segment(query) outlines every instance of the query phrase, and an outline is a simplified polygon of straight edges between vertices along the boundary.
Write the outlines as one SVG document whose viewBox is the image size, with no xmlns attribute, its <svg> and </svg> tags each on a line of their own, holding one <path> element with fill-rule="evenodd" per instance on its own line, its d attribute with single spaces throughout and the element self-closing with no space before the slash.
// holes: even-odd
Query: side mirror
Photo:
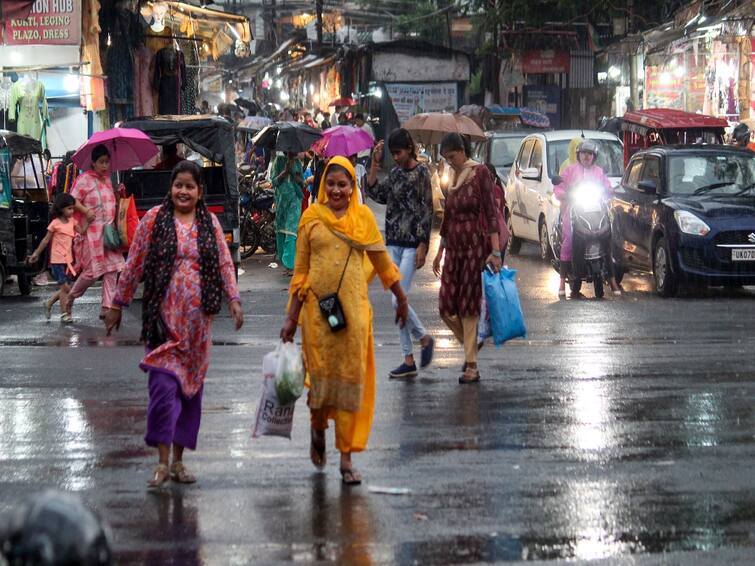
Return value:
<svg viewBox="0 0 755 566">
<path fill-rule="evenodd" d="M 534 167 L 530 167 L 521 170 L 521 175 L 522 179 L 540 181 L 541 177 L 540 168 Z"/>
<path fill-rule="evenodd" d="M 554 186 L 559 185 L 562 183 L 562 177 L 559 175 L 555 175 L 551 177 L 551 181 Z"/>
<path fill-rule="evenodd" d="M 646 180 L 639 181 L 638 185 L 638 190 L 645 193 L 650 194 L 655 194 L 657 190 L 657 186 L 655 181 L 646 179 Z"/>
</svg>

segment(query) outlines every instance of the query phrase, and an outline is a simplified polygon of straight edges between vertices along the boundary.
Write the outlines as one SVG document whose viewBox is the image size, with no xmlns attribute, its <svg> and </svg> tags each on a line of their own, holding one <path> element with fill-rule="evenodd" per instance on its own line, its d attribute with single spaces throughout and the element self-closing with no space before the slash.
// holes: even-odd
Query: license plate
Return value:
<svg viewBox="0 0 755 566">
<path fill-rule="evenodd" d="M 755 261 L 755 248 L 751 249 L 732 249 L 732 261 Z"/>
</svg>

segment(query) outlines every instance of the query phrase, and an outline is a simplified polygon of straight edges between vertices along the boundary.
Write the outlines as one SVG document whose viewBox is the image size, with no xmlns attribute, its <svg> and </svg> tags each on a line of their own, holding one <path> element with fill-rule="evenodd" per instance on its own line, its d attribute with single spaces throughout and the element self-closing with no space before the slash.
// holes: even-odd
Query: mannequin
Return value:
<svg viewBox="0 0 755 566">
<path fill-rule="evenodd" d="M 38 73 L 33 74 L 27 73 L 10 88 L 9 119 L 17 122 L 17 129 L 18 133 L 32 137 L 37 140 L 42 140 L 45 127 L 49 122 L 49 117 L 44 85 L 38 79 Z"/>
<path fill-rule="evenodd" d="M 158 51 L 155 57 L 155 70 L 153 82 L 153 86 L 158 93 L 158 114 L 165 115 L 181 114 L 181 89 L 186 80 L 186 68 L 183 53 L 174 46 L 170 45 Z"/>
</svg>

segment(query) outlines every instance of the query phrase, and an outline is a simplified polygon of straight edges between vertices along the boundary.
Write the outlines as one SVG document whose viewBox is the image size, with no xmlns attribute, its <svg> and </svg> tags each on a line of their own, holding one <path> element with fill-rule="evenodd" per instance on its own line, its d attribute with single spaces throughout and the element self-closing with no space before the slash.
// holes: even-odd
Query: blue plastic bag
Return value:
<svg viewBox="0 0 755 566">
<path fill-rule="evenodd" d="M 490 324 L 494 343 L 498 346 L 511 339 L 526 336 L 526 330 L 515 279 L 517 271 L 504 266 L 498 274 L 492 273 L 487 270 L 483 272 L 484 289 L 490 318 Z"/>
<path fill-rule="evenodd" d="M 492 336 L 492 330 L 490 324 L 490 317 L 486 299 L 484 291 L 481 296 L 481 312 L 478 324 L 478 343 L 484 343 L 488 338 Z M 481 274 L 481 280 L 482 288 L 484 289 L 485 282 L 484 278 L 484 274 Z"/>
</svg>

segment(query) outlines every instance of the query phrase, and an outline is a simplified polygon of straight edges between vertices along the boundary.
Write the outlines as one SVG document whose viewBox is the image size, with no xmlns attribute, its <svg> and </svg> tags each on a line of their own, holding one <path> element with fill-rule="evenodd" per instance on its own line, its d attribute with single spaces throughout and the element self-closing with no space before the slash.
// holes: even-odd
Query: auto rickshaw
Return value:
<svg viewBox="0 0 755 566">
<path fill-rule="evenodd" d="M 632 155 L 638 151 L 657 145 L 668 145 L 701 143 L 714 144 L 723 144 L 725 129 L 728 125 L 726 119 L 672 109 L 653 108 L 636 111 L 629 111 L 624 114 L 621 125 L 622 139 L 624 146 L 624 166 L 626 167 Z"/>
<path fill-rule="evenodd" d="M 187 151 L 194 151 L 195 155 L 185 155 L 188 159 L 196 161 L 202 168 L 204 196 L 208 209 L 218 217 L 237 269 L 240 262 L 239 247 L 240 238 L 238 177 L 234 147 L 234 126 L 226 119 L 216 116 L 156 116 L 149 118 L 138 118 L 118 124 L 119 127 L 138 129 L 147 134 L 157 146 L 163 146 L 181 143 Z M 161 204 L 169 189 L 171 170 L 145 169 L 124 171 L 121 178 L 128 195 L 134 196 L 137 212 L 141 218 L 150 208 Z"/>
<path fill-rule="evenodd" d="M 0 130 L 0 296 L 2 296 L 6 282 L 11 275 L 15 275 L 22 295 L 27 295 L 32 291 L 31 279 L 46 266 L 46 253 L 37 263 L 30 265 L 25 263 L 26 258 L 31 255 L 45 236 L 49 222 L 49 197 L 45 185 L 42 154 L 43 150 L 40 142 L 30 137 L 7 131 Z"/>
</svg>

